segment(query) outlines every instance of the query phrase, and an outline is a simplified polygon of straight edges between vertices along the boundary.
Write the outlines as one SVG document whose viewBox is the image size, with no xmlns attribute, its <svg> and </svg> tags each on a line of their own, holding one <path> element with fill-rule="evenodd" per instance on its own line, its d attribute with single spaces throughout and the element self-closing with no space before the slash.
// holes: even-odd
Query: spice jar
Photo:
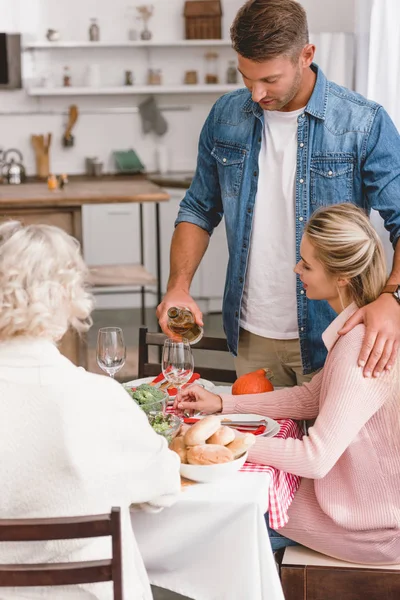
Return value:
<svg viewBox="0 0 400 600">
<path fill-rule="evenodd" d="M 93 18 L 92 20 L 91 18 L 91 24 L 89 28 L 89 40 L 92 42 L 96 42 L 100 41 L 100 30 L 97 19 Z"/>
<path fill-rule="evenodd" d="M 72 82 L 71 73 L 70 68 L 67 66 L 64 67 L 63 76 L 63 86 L 66 87 L 70 87 Z"/>
<path fill-rule="evenodd" d="M 218 54 L 214 52 L 209 52 L 205 54 L 206 63 L 206 67 L 205 84 L 219 84 L 218 69 Z"/>
<path fill-rule="evenodd" d="M 228 66 L 226 76 L 226 83 L 229 84 L 237 84 L 238 80 L 238 74 L 235 61 L 234 60 L 230 60 L 228 64 Z"/>
<path fill-rule="evenodd" d="M 125 73 L 125 85 L 128 86 L 132 86 L 134 82 L 133 79 L 133 74 L 131 70 L 126 70 Z"/>
<path fill-rule="evenodd" d="M 49 176 L 47 180 L 49 190 L 56 190 L 58 187 L 58 182 L 56 176 L 53 174 L 49 175 Z"/>
</svg>

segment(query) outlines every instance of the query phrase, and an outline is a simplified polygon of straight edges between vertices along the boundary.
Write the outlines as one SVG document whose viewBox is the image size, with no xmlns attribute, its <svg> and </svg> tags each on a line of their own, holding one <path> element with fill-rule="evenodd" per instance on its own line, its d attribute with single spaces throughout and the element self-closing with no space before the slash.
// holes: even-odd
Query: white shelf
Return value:
<svg viewBox="0 0 400 600">
<path fill-rule="evenodd" d="M 159 41 L 155 40 L 145 41 L 141 40 L 135 41 L 126 41 L 122 42 L 116 41 L 102 41 L 98 42 L 82 41 L 64 41 L 52 42 L 46 41 L 26 42 L 23 50 L 42 50 L 59 49 L 110 48 L 141 48 L 176 47 L 199 47 L 222 46 L 227 47 L 231 46 L 231 40 L 227 39 L 222 40 L 218 39 L 201 39 L 199 40 L 189 40 Z"/>
<path fill-rule="evenodd" d="M 213 93 L 225 93 L 239 89 L 244 86 L 232 84 L 197 84 L 195 85 L 165 85 L 159 86 L 155 85 L 137 86 L 105 87 L 51 87 L 47 88 L 41 87 L 36 87 L 28 88 L 27 91 L 30 96 L 77 96 L 100 95 L 124 95 L 159 94 L 184 94 Z"/>
</svg>

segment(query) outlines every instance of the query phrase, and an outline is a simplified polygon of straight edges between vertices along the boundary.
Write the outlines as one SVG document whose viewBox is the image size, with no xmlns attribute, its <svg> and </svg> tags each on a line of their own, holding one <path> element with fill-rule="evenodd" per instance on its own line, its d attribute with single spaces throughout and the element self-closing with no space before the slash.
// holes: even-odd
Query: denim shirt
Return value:
<svg viewBox="0 0 400 600">
<path fill-rule="evenodd" d="M 315 209 L 322 205 L 351 202 L 365 209 L 369 213 L 372 208 L 378 210 L 384 221 L 394 247 L 400 234 L 400 137 L 394 124 L 381 106 L 347 89 L 327 80 L 320 68 L 315 64 L 311 67 L 317 74 L 315 87 L 303 114 L 298 117 L 296 193 L 296 253 L 299 261 L 299 248 L 304 226 Z M 220 97 L 211 110 L 200 135 L 197 168 L 192 184 L 181 203 L 176 223 L 185 222 L 193 223 L 211 234 L 224 215 L 229 255 L 223 305 L 223 321 L 229 347 L 233 354 L 237 354 L 240 312 L 250 244 L 253 214 L 258 178 L 258 158 L 261 144 L 263 124 L 263 112 L 259 104 L 252 101 L 250 92 L 245 88 Z M 304 373 L 310 373 L 324 365 L 326 352 L 321 335 L 336 315 L 327 302 L 307 300 L 299 278 L 297 284 L 297 312 L 301 353 Z M 268 244 L 268 230 L 275 224 L 265 223 L 265 237 Z"/>
</svg>

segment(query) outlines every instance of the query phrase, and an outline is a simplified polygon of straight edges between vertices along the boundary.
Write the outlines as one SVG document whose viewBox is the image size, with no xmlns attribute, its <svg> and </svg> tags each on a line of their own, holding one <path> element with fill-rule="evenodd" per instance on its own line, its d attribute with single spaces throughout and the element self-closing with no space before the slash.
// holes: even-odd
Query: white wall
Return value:
<svg viewBox="0 0 400 600">
<path fill-rule="evenodd" d="M 53 141 L 51 152 L 51 169 L 55 172 L 79 173 L 84 171 L 84 157 L 96 155 L 103 160 L 107 171 L 113 170 L 112 151 L 133 147 L 149 170 L 155 169 L 155 146 L 157 139 L 152 135 L 142 136 L 139 114 L 103 115 L 82 115 L 75 130 L 76 144 L 73 149 L 62 149 L 61 138 L 66 119 L 63 115 L 28 115 L 12 116 L 0 114 L 0 148 L 16 147 L 22 150 L 29 175 L 35 173 L 34 156 L 30 143 L 30 134 L 53 132 Z M 146 65 L 163 68 L 164 81 L 179 83 L 185 69 L 193 68 L 204 72 L 204 50 L 152 49 L 147 57 L 147 50 L 137 49 L 107 50 L 101 49 L 24 53 L 24 77 L 27 84 L 51 72 L 57 85 L 61 79 L 63 66 L 67 64 L 72 68 L 73 80 L 76 85 L 83 81 L 86 67 L 90 63 L 100 63 L 104 82 L 120 84 L 125 69 L 133 69 L 137 83 L 144 83 Z M 87 39 L 90 17 L 99 17 L 102 40 L 127 39 L 127 30 L 132 24 L 126 16 L 127 0 L 0 0 L 1 31 L 21 32 L 26 39 L 43 39 L 48 27 L 60 29 L 63 39 Z M 169 124 L 169 130 L 163 140 L 169 151 L 169 166 L 171 170 L 191 170 L 195 165 L 198 135 L 202 124 L 216 95 L 210 94 L 205 96 L 161 96 L 157 98 L 160 106 L 186 109 L 163 113 Z M 140 96 L 69 98 L 29 98 L 24 91 L 5 92 L 0 91 L 0 111 L 39 110 L 65 110 L 75 101 L 82 110 L 109 107 L 134 107 L 144 98 Z M 323 31 L 352 31 L 354 26 L 353 11 L 353 0 L 302 0 L 308 12 L 311 30 L 316 33 Z M 183 0 L 152 0 L 156 10 L 150 24 L 155 39 L 170 40 L 183 37 Z M 223 0 L 223 37 L 229 37 L 229 26 L 243 0 Z M 220 76 L 223 81 L 228 59 L 233 56 L 231 49 L 220 49 Z M 139 29 L 141 24 L 133 22 L 134 26 Z"/>
</svg>

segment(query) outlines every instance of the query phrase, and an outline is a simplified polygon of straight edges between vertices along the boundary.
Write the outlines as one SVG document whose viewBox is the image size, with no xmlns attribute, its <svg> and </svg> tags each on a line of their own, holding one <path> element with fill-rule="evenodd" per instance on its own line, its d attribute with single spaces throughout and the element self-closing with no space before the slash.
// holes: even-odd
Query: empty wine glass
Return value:
<svg viewBox="0 0 400 600">
<path fill-rule="evenodd" d="M 126 349 L 122 329 L 114 327 L 99 328 L 97 342 L 97 362 L 100 368 L 107 373 L 110 377 L 114 378 L 116 373 L 124 366 L 126 358 Z"/>
<path fill-rule="evenodd" d="M 177 341 L 167 338 L 164 343 L 162 359 L 162 371 L 166 380 L 174 385 L 177 389 L 176 401 L 179 402 L 181 395 L 181 387 L 191 379 L 194 371 L 194 360 L 190 344 L 187 340 Z"/>
</svg>

